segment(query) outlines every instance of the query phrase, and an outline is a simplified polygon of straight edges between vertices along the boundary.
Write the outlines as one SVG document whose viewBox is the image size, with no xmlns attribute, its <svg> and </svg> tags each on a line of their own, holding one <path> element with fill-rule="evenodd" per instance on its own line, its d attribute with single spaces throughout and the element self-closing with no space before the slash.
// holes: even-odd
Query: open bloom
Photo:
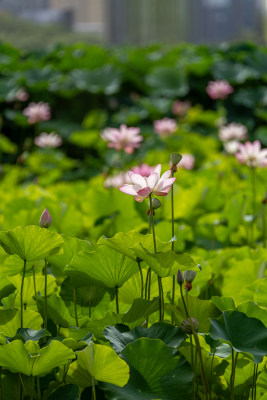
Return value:
<svg viewBox="0 0 267 400">
<path fill-rule="evenodd" d="M 140 142 L 144 139 L 140 134 L 140 129 L 135 127 L 128 127 L 124 124 L 122 124 L 119 129 L 113 128 L 108 128 L 103 131 L 101 135 L 102 139 L 109 142 L 108 145 L 109 148 L 114 148 L 117 150 L 124 150 L 126 153 L 131 154 L 133 153 L 135 149 L 140 147 Z"/>
<path fill-rule="evenodd" d="M 220 99 L 225 99 L 227 98 L 229 94 L 233 93 L 234 89 L 233 88 L 227 81 L 223 80 L 217 80 L 215 81 L 211 81 L 209 82 L 207 87 L 206 88 L 206 92 L 208 93 L 209 97 L 213 99 L 213 100 Z"/>
<path fill-rule="evenodd" d="M 133 167 L 131 170 L 131 171 L 144 177 L 148 177 L 152 172 L 154 168 L 146 164 L 142 164 L 139 166 Z"/>
<path fill-rule="evenodd" d="M 32 102 L 24 109 L 23 114 L 28 117 L 28 123 L 30 124 L 34 124 L 38 122 L 49 120 L 51 117 L 51 111 L 50 107 L 47 103 L 43 102 L 40 102 L 36 103 Z"/>
<path fill-rule="evenodd" d="M 162 118 L 164 119 L 154 121 L 154 131 L 161 136 L 165 136 L 170 135 L 176 131 L 177 129 L 177 124 L 175 120 L 168 118 Z"/>
<path fill-rule="evenodd" d="M 42 133 L 34 139 L 34 142 L 36 146 L 43 148 L 53 148 L 58 147 L 62 144 L 62 140 L 60 136 L 53 132 L 48 134 L 44 132 Z"/>
<path fill-rule="evenodd" d="M 247 128 L 243 125 L 239 123 L 234 123 L 234 122 L 224 126 L 222 126 L 219 131 L 219 138 L 223 141 L 234 141 L 232 140 L 240 141 L 245 139 L 247 135 Z"/>
<path fill-rule="evenodd" d="M 265 149 L 261 150 L 261 146 L 260 142 L 257 140 L 252 143 L 251 142 L 247 142 L 243 145 L 244 144 L 239 144 L 239 152 L 236 153 L 236 157 L 240 163 L 245 164 L 246 164 L 250 167 L 263 167 L 267 166 L 267 149 Z"/>
<path fill-rule="evenodd" d="M 141 202 L 151 194 L 158 196 L 163 196 L 167 195 L 170 189 L 176 178 L 170 178 L 171 174 L 171 170 L 169 170 L 160 177 L 161 169 L 161 163 L 154 168 L 152 172 L 148 177 L 144 177 L 131 171 L 127 172 L 131 181 L 131 184 L 125 184 L 119 189 L 124 193 L 131 195 L 133 195 L 136 201 Z"/>
</svg>

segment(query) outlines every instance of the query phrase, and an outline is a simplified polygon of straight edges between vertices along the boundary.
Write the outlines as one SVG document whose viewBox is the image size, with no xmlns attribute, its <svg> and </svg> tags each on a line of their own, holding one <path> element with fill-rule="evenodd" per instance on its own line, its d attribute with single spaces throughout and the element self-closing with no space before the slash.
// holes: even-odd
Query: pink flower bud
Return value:
<svg viewBox="0 0 267 400">
<path fill-rule="evenodd" d="M 49 228 L 49 227 L 52 223 L 52 219 L 47 209 L 48 208 L 46 208 L 41 215 L 39 223 L 40 227 L 45 228 Z"/>
</svg>

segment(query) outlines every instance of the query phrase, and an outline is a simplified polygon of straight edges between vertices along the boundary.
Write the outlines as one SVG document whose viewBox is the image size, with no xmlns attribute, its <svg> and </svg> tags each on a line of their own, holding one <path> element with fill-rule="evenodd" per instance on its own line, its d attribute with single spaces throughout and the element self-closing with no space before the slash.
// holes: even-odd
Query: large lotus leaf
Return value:
<svg viewBox="0 0 267 400">
<path fill-rule="evenodd" d="M 120 303 L 132 304 L 135 299 L 141 297 L 141 281 L 139 271 L 129 279 L 120 289 L 119 293 L 119 297 Z M 158 296 L 158 282 L 157 275 L 152 272 L 151 280 L 150 293 L 150 297 L 153 298 Z M 163 278 L 162 281 L 164 292 L 165 295 L 169 289 L 165 287 L 165 280 L 170 278 Z M 147 270 L 143 270 L 143 279 L 145 283 L 147 272 Z"/>
<path fill-rule="evenodd" d="M 125 361 L 118 356 L 114 350 L 104 345 L 90 343 L 90 345 L 84 350 L 78 353 L 78 363 L 83 369 L 87 370 L 92 377 L 98 381 L 111 383 L 117 386 L 122 387 L 126 385 L 129 379 L 129 368 Z"/>
<path fill-rule="evenodd" d="M 173 98 L 186 95 L 189 90 L 188 82 L 183 69 L 171 66 L 159 66 L 154 68 L 152 72 L 148 75 L 146 79 L 146 83 L 150 86 L 152 91 L 155 96 L 160 96 Z"/>
<path fill-rule="evenodd" d="M 65 385 L 60 387 L 53 392 L 48 398 L 48 400 L 79 400 L 80 398 L 79 394 L 79 390 L 76 383 L 72 385 Z"/>
<path fill-rule="evenodd" d="M 251 317 L 255 318 L 259 320 L 267 327 L 267 311 L 266 309 L 259 306 L 255 303 L 251 301 L 248 301 L 241 304 L 237 307 L 237 310 L 244 313 L 245 314 L 249 317 Z"/>
<path fill-rule="evenodd" d="M 247 317 L 245 314 L 238 311 L 226 311 L 217 319 L 211 319 L 210 336 L 214 339 L 224 341 L 232 345 L 233 349 L 238 352 L 247 353 L 252 355 L 256 364 L 260 363 L 265 355 L 267 354 L 267 329 L 262 322 L 255 318 Z"/>
<path fill-rule="evenodd" d="M 221 311 L 233 310 L 235 309 L 235 305 L 234 301 L 231 297 L 227 297 L 213 296 L 211 299 L 211 300 L 216 307 Z"/>
<path fill-rule="evenodd" d="M 117 324 L 123 324 L 127 325 L 130 329 L 134 329 L 136 326 L 140 326 L 147 318 L 150 315 L 157 311 L 158 311 L 158 299 L 154 299 L 150 301 L 143 299 L 135 299 L 132 306 L 129 311 L 124 314 L 118 314 L 114 312 L 108 312 L 104 318 L 91 320 L 86 325 L 89 331 L 96 337 L 100 339 L 104 338 L 103 334 L 103 330 L 109 325 L 114 326 Z"/>
<path fill-rule="evenodd" d="M 20 257 L 16 255 L 10 255 L 6 253 L 2 247 L 0 247 L 0 271 L 2 275 L 10 276 L 19 273 L 22 269 L 24 264 Z"/>
<path fill-rule="evenodd" d="M 145 261 L 150 268 L 160 277 L 166 277 L 171 276 L 176 274 L 179 269 L 183 271 L 190 268 L 195 267 L 196 264 L 190 256 L 186 254 L 177 254 L 172 251 L 168 251 L 156 254 L 152 253 L 143 247 L 142 244 L 138 243 L 131 249 L 135 252 L 136 256 Z"/>
<path fill-rule="evenodd" d="M 88 371 L 80 366 L 77 361 L 75 361 L 70 364 L 66 378 L 66 383 L 78 385 L 79 387 L 83 389 L 87 387 L 92 385 L 92 378 Z"/>
<path fill-rule="evenodd" d="M 168 324 L 161 322 L 159 322 L 154 324 L 148 329 L 141 327 L 137 327 L 132 331 L 121 332 L 117 329 L 115 327 L 109 326 L 105 329 L 103 333 L 106 339 L 108 339 L 113 347 L 117 353 L 120 353 L 126 345 L 142 337 L 146 337 L 154 339 L 160 339 L 167 345 L 174 348 L 178 348 L 181 342 L 186 338 L 186 334 L 182 332 L 180 328 L 175 327 L 170 324 Z"/>
<path fill-rule="evenodd" d="M 55 367 L 66 364 L 75 357 L 75 353 L 58 341 L 53 341 L 47 346 L 40 349 L 38 353 L 30 354 L 27 350 L 33 342 L 29 341 L 26 348 L 22 341 L 18 340 L 15 340 L 4 346 L 0 346 L 0 361 L 1 366 L 10 369 L 11 371 L 23 373 L 23 374 L 36 376 L 44 375 L 52 371 Z M 33 348 L 37 350 L 35 345 Z"/>
<path fill-rule="evenodd" d="M 250 386 L 251 388 L 253 384 L 253 377 L 254 363 L 250 360 L 241 356 L 241 357 L 238 358 L 235 371 L 234 393 L 236 396 L 241 395 L 249 390 Z M 231 381 L 232 365 L 230 364 L 226 369 L 224 373 L 224 376 L 226 380 L 229 387 L 230 388 Z"/>
<path fill-rule="evenodd" d="M 35 261 L 46 258 L 52 255 L 57 254 L 60 252 L 64 243 L 62 238 L 57 233 L 49 231 L 48 229 L 38 227 L 34 225 L 23 227 L 18 227 L 11 231 L 0 232 L 0 244 L 8 254 L 14 255 L 15 254 L 19 256 L 22 260 L 31 261 Z"/>
<path fill-rule="evenodd" d="M 188 296 L 188 303 L 190 311 L 191 318 L 196 318 L 199 323 L 198 331 L 202 333 L 208 333 L 210 326 L 210 318 L 216 318 L 221 314 L 210 300 L 202 300 L 196 297 Z M 183 303 L 181 297 L 178 301 L 178 305 L 175 315 L 180 323 L 187 318 L 184 308 Z"/>
<path fill-rule="evenodd" d="M 19 328 L 17 331 L 17 333 L 14 338 L 9 338 L 10 341 L 16 339 L 21 339 L 24 343 L 28 341 L 38 341 L 42 338 L 46 336 L 51 336 L 51 334 L 45 329 L 41 329 L 38 331 L 32 329 L 26 328 Z"/>
<path fill-rule="evenodd" d="M 153 235 L 149 234 L 143 235 L 136 231 L 133 230 L 126 233 L 120 232 L 116 234 L 111 238 L 107 238 L 103 236 L 98 240 L 98 244 L 107 246 L 117 251 L 134 260 L 136 260 L 137 257 L 135 253 L 131 248 L 138 243 L 142 243 L 143 247 L 152 252 L 154 248 Z M 161 242 L 157 237 L 156 239 L 157 243 L 158 251 L 166 251 L 171 249 L 171 243 Z"/>
<path fill-rule="evenodd" d="M 226 343 L 220 342 L 222 341 L 212 339 L 209 335 L 205 335 L 205 339 L 206 343 L 210 345 L 210 355 L 214 355 L 213 354 L 221 358 L 225 358 L 232 354 L 232 349 L 230 345 Z"/>
<path fill-rule="evenodd" d="M 20 384 L 21 382 L 20 377 L 18 374 L 14 374 L 10 372 L 6 371 L 5 370 L 5 374 L 2 374 L 1 378 L 2 384 L 2 400 L 19 400 L 21 399 L 20 392 Z M 26 379 L 23 379 L 24 384 Z"/>
<path fill-rule="evenodd" d="M 1 275 L 0 286 L 0 300 L 8 296 L 15 291 L 15 288 L 10 281 L 10 280 L 3 275 Z"/>
<path fill-rule="evenodd" d="M 21 326 L 21 311 L 14 309 L 10 309 L 6 310 L 0 310 L 0 332 L 4 334 L 5 336 L 10 337 L 14 337 Z M 23 310 L 23 317 L 24 325 L 28 328 L 33 329 L 38 331 L 42 328 L 43 321 L 41 317 L 37 312 L 30 310 Z"/>
<path fill-rule="evenodd" d="M 130 379 L 128 384 L 122 389 L 117 388 L 112 385 L 102 385 L 105 392 L 106 398 L 114 400 L 135 400 L 138 392 L 138 399 L 143 400 L 161 399 L 162 400 L 180 400 L 185 399 L 188 395 L 189 399 L 192 392 L 192 380 L 193 374 L 191 369 L 187 363 L 178 356 L 174 356 L 171 348 L 158 339 L 140 338 L 126 346 L 122 352 L 122 356 L 130 367 Z"/>
<path fill-rule="evenodd" d="M 92 252 L 83 251 L 75 256 L 69 266 L 65 267 L 65 273 L 72 278 L 75 277 L 75 273 L 84 278 L 84 284 L 78 286 L 84 286 L 92 284 L 95 284 L 99 286 L 111 288 L 120 287 L 133 275 L 138 271 L 137 263 L 123 255 L 106 246 L 99 246 L 96 251 Z"/>
<path fill-rule="evenodd" d="M 244 302 L 250 300 L 256 302 L 259 306 L 266 307 L 267 307 L 267 300 L 266 296 L 267 288 L 267 278 L 263 278 L 255 280 L 252 284 L 251 284 L 243 288 L 236 297 L 238 298 L 239 303 Z"/>
<path fill-rule="evenodd" d="M 60 275 L 64 275 L 64 269 L 67 265 L 71 263 L 72 260 L 75 255 L 82 251 L 89 251 L 93 250 L 92 245 L 88 241 L 70 237 L 64 234 L 60 235 L 64 241 L 63 254 L 59 255 L 54 255 L 48 258 L 48 260 L 52 265 L 52 271 L 56 276 Z"/>
</svg>

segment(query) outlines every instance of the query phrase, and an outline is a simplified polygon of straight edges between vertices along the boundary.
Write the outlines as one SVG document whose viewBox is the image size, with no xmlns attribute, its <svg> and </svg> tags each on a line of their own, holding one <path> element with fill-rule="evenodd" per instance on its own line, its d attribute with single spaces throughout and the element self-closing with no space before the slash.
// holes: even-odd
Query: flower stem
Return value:
<svg viewBox="0 0 267 400">
<path fill-rule="evenodd" d="M 189 318 L 188 310 L 187 309 L 184 298 L 182 289 L 182 285 L 180 285 L 180 292 L 184 308 L 185 309 L 186 317 Z"/>
<path fill-rule="evenodd" d="M 251 228 L 251 245 L 253 248 L 254 244 L 254 231 L 256 219 L 256 171 L 255 167 L 250 167 L 251 173 L 251 183 L 252 201 L 252 208 L 253 218 Z"/>
<path fill-rule="evenodd" d="M 47 261 L 45 258 L 45 266 L 44 270 L 45 280 L 45 284 L 44 301 L 44 328 L 47 329 Z"/>
<path fill-rule="evenodd" d="M 35 268 L 34 264 L 32 267 L 33 279 L 34 291 L 35 295 L 35 299 L 38 311 L 40 314 L 40 309 L 37 295 L 36 282 Z"/>
<path fill-rule="evenodd" d="M 24 282 L 26 270 L 26 260 L 24 260 L 23 273 L 22 273 L 21 290 L 20 297 L 21 313 L 21 328 L 23 328 L 23 313 L 24 307 L 23 298 L 23 294 Z"/>
<path fill-rule="evenodd" d="M 174 236 L 174 201 L 173 184 L 171 187 L 171 209 L 172 227 L 172 239 Z M 174 305 L 175 295 L 175 275 L 173 275 L 172 284 L 172 293 L 171 304 Z M 173 326 L 174 324 L 174 311 L 172 311 L 171 319 Z M 171 248 L 173 252 L 174 250 L 174 241 L 171 242 Z M 174 176 L 174 172 L 172 168 L 171 175 L 173 179 Z"/>
<path fill-rule="evenodd" d="M 75 315 L 76 327 L 79 327 L 78 321 L 77 306 L 77 291 L 76 287 L 73 287 L 73 295 L 74 307 Z"/>
<path fill-rule="evenodd" d="M 144 284 L 143 275 L 141 265 L 141 263 L 139 259 L 137 261 L 140 275 L 141 285 L 141 298 L 143 298 Z"/>
<path fill-rule="evenodd" d="M 92 400 L 96 400 L 96 394 L 95 385 L 95 381 L 93 377 L 92 378 Z"/>
<path fill-rule="evenodd" d="M 238 355 L 238 353 L 237 352 L 235 356 L 234 353 L 235 353 L 232 347 L 232 370 L 230 380 L 231 396 L 231 400 L 234 400 L 234 390 L 235 372 L 236 366 Z"/>
<path fill-rule="evenodd" d="M 267 245 L 266 240 L 266 205 L 265 202 L 262 206 L 262 235 L 263 247 L 266 248 L 266 243 Z"/>
<path fill-rule="evenodd" d="M 156 255 L 157 252 L 156 245 L 155 230 L 154 223 L 154 219 L 152 203 L 152 196 L 150 193 L 149 198 L 149 204 L 150 210 L 151 222 L 153 238 L 154 246 L 154 251 Z"/>
</svg>

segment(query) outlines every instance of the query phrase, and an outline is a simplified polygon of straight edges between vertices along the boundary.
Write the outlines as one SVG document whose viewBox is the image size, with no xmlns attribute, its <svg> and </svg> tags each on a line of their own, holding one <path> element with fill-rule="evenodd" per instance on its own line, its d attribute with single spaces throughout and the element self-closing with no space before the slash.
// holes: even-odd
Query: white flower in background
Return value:
<svg viewBox="0 0 267 400">
<path fill-rule="evenodd" d="M 42 133 L 34 139 L 34 142 L 36 146 L 43 148 L 55 148 L 61 146 L 62 142 L 62 140 L 60 136 L 53 132 L 48 134 L 44 132 Z"/>
<path fill-rule="evenodd" d="M 247 135 L 247 128 L 243 125 L 239 123 L 234 123 L 234 122 L 220 128 L 219 133 L 219 137 L 223 142 L 230 141 L 240 141 L 246 139 Z"/>
<path fill-rule="evenodd" d="M 34 124 L 42 121 L 46 121 L 50 119 L 51 119 L 51 109 L 48 103 L 42 102 L 42 101 L 37 103 L 31 102 L 23 111 L 23 115 L 27 116 L 28 118 L 28 123 L 30 124 Z"/>
<path fill-rule="evenodd" d="M 236 153 L 236 157 L 241 164 L 245 164 L 249 166 L 254 168 L 259 167 L 266 167 L 267 165 L 267 149 L 265 149 L 261 150 L 261 146 L 260 142 L 257 140 L 252 143 L 251 142 L 247 142 L 243 145 L 244 144 L 239 144 L 239 152 Z"/>
<path fill-rule="evenodd" d="M 235 154 L 239 149 L 239 143 L 240 145 L 239 141 L 233 140 L 229 141 L 227 141 L 223 143 L 224 148 L 227 153 L 230 154 Z"/>
</svg>

